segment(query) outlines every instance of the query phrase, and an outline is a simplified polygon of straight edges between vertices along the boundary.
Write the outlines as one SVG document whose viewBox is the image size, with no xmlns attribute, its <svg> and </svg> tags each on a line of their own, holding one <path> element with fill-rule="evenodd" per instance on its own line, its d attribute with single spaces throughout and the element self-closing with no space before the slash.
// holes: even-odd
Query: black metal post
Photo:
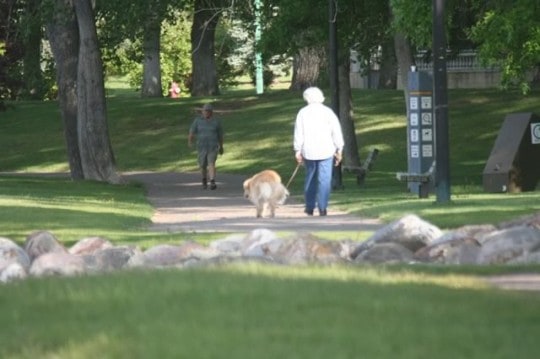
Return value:
<svg viewBox="0 0 540 359">
<path fill-rule="evenodd" d="M 338 56 L 337 33 L 337 15 L 336 0 L 329 0 L 329 74 L 332 108 L 337 116 L 339 117 L 339 94 L 338 71 Z M 339 165 L 334 167 L 332 175 L 332 189 L 343 189 L 341 162 Z"/>
<path fill-rule="evenodd" d="M 435 148 L 436 168 L 435 179 L 437 202 L 443 203 L 450 201 L 450 182 L 449 159 L 449 138 L 447 88 L 446 45 L 446 39 L 444 21 L 444 10 L 445 0 L 433 0 L 433 70 L 434 92 L 435 140 Z"/>
</svg>

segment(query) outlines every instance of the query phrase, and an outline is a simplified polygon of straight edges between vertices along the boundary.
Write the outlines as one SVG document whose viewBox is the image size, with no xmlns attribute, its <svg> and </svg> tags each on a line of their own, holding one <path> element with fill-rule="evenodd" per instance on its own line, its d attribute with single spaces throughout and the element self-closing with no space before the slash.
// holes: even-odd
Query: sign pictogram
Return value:
<svg viewBox="0 0 540 359">
<path fill-rule="evenodd" d="M 540 144 L 540 123 L 531 123 L 531 128 L 532 144 Z"/>
</svg>

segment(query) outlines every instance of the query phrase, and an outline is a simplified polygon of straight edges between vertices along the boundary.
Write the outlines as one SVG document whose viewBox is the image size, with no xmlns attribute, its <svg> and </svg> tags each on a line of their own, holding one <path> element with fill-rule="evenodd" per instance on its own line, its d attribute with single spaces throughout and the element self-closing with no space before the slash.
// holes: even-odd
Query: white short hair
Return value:
<svg viewBox="0 0 540 359">
<path fill-rule="evenodd" d="M 308 87 L 303 93 L 303 97 L 305 101 L 309 104 L 316 103 L 323 103 L 325 98 L 321 90 L 317 87 Z"/>
</svg>

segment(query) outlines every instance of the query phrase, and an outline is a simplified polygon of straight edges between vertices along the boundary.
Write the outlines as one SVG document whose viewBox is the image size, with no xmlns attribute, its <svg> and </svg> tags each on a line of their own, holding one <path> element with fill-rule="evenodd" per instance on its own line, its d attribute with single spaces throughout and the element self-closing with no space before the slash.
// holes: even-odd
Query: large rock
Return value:
<svg viewBox="0 0 540 359">
<path fill-rule="evenodd" d="M 268 246 L 275 247 L 276 243 L 272 244 L 271 242 L 280 241 L 277 235 L 273 232 L 267 229 L 262 228 L 260 229 L 256 229 L 244 235 L 232 235 L 225 238 L 213 241 L 209 245 L 209 247 L 224 255 L 235 256 L 262 256 L 266 255 Z"/>
<path fill-rule="evenodd" d="M 80 240 L 76 243 L 68 250 L 70 254 L 82 255 L 95 253 L 97 251 L 105 249 L 114 247 L 112 243 L 108 240 L 104 238 L 95 236 L 96 237 L 87 237 Z"/>
<path fill-rule="evenodd" d="M 20 263 L 14 262 L 9 265 L 3 269 L 0 273 L 0 283 L 7 283 L 16 280 L 25 279 L 27 276 L 27 269 L 23 267 Z"/>
<path fill-rule="evenodd" d="M 7 238 L 0 237 L 0 273 L 2 273 L 5 269 L 11 265 L 16 263 L 20 265 L 24 270 L 28 270 L 30 266 L 30 259 L 25 250 L 18 245 L 13 241 Z"/>
<path fill-rule="evenodd" d="M 53 234 L 47 231 L 36 231 L 27 236 L 25 243 L 24 248 L 32 262 L 36 258 L 43 254 L 48 253 L 67 253 L 67 251 L 61 243 L 57 239 Z"/>
<path fill-rule="evenodd" d="M 83 257 L 67 253 L 68 252 L 51 252 L 40 255 L 33 261 L 30 270 L 30 274 L 37 277 L 54 275 L 65 276 L 71 276 L 83 274 L 87 272 L 87 266 Z"/>
<path fill-rule="evenodd" d="M 378 243 L 359 254 L 354 260 L 356 263 L 384 264 L 409 263 L 413 260 L 413 252 L 399 243 L 390 242 L 388 243 Z"/>
<path fill-rule="evenodd" d="M 520 257 L 529 256 L 531 253 L 536 252 L 540 249 L 540 230 L 534 227 L 524 226 L 519 226 L 506 229 L 495 231 L 481 238 L 481 242 L 482 246 L 478 255 L 478 264 L 503 264 Z"/>
<path fill-rule="evenodd" d="M 419 249 L 430 244 L 440 237 L 443 233 L 440 229 L 415 215 L 409 214 L 385 226 L 377 231 L 369 238 L 352 251 L 351 256 L 354 259 L 362 252 L 368 249 L 376 244 L 393 242 L 402 245 L 414 253 Z"/>
<path fill-rule="evenodd" d="M 293 265 L 298 264 L 306 264 L 311 263 L 324 264 L 343 263 L 347 261 L 349 252 L 341 242 L 325 240 L 318 238 L 309 233 L 297 233 L 292 237 L 284 240 L 276 250 L 268 252 L 267 256 L 280 263 L 284 263 Z"/>
<path fill-rule="evenodd" d="M 117 270 L 124 268 L 133 256 L 142 252 L 136 247 L 120 246 L 117 247 L 100 249 L 92 253 L 83 256 L 85 262 L 90 271 L 97 272 L 107 272 Z"/>
<path fill-rule="evenodd" d="M 480 239 L 487 234 L 496 230 L 495 226 L 489 225 L 468 225 L 446 233 L 434 241 L 429 245 L 418 250 L 414 255 L 415 260 L 423 262 L 445 264 L 476 264 L 478 254 L 480 250 Z"/>
<path fill-rule="evenodd" d="M 142 253 L 136 254 L 129 259 L 127 266 L 131 268 L 138 267 L 157 267 L 180 266 L 185 262 L 189 260 L 196 260 L 204 258 L 210 258 L 219 254 L 218 252 L 201 244 L 191 241 L 187 241 L 179 245 L 170 245 L 166 244 L 162 245 L 157 245 L 148 249 Z"/>
</svg>

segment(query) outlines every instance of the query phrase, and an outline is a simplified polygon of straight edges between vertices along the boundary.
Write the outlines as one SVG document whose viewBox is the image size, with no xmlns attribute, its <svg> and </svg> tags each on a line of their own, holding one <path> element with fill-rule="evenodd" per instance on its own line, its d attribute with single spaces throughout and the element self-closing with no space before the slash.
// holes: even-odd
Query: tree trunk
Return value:
<svg viewBox="0 0 540 359">
<path fill-rule="evenodd" d="M 394 44 L 391 37 L 382 44 L 382 54 L 378 87 L 380 89 L 397 89 L 397 75 L 398 73 L 396 57 L 396 53 L 394 49 Z"/>
<path fill-rule="evenodd" d="M 219 95 L 219 89 L 216 64 L 215 59 L 215 34 L 216 28 L 220 15 L 216 8 L 204 0 L 195 0 L 195 4 L 193 22 L 191 32 L 192 64 L 192 79 L 191 96 L 198 96 Z"/>
<path fill-rule="evenodd" d="M 43 77 L 41 69 L 41 48 L 42 32 L 41 21 L 38 13 L 40 5 L 40 1 L 31 1 L 26 3 L 26 11 L 25 15 L 27 23 L 29 24 L 28 29 L 24 36 L 23 79 L 24 77 L 24 98 L 36 100 L 42 100 L 44 94 Z"/>
<path fill-rule="evenodd" d="M 75 180 L 82 180 L 84 177 L 82 169 L 81 161 L 78 142 L 77 121 L 77 95 L 76 91 L 77 83 L 77 71 L 79 44 L 79 36 L 76 18 L 71 0 L 56 0 L 55 5 L 54 16 L 47 25 L 47 32 L 53 55 L 55 59 L 58 90 L 58 97 L 60 110 L 64 126 L 64 136 L 66 144 L 67 154 L 70 170 L 71 178 Z"/>
<path fill-rule="evenodd" d="M 317 83 L 319 78 L 321 66 L 324 60 L 324 51 L 320 48 L 307 47 L 300 49 L 293 59 L 293 73 L 290 88 L 292 90 L 299 90 L 301 91 L 311 86 L 315 86 Z"/>
<path fill-rule="evenodd" d="M 346 57 L 338 67 L 339 97 L 339 117 L 345 142 L 345 145 L 343 151 L 343 168 L 356 169 L 360 167 L 360 160 L 358 152 L 358 147 L 357 143 L 355 126 L 352 111 L 352 98 L 350 82 L 350 58 Z"/>
<path fill-rule="evenodd" d="M 80 43 L 78 65 L 77 88 L 79 145 L 83 171 L 85 179 L 90 179 L 115 183 L 119 183 L 120 179 L 116 172 L 113 152 L 110 144 L 106 114 L 106 105 L 104 91 L 103 68 L 92 8 L 89 0 L 75 0 L 74 5 L 79 28 Z"/>
<path fill-rule="evenodd" d="M 401 84 L 403 89 L 406 90 L 408 83 L 408 72 L 413 64 L 414 66 L 414 60 L 410 44 L 408 40 L 403 34 L 396 33 L 394 36 L 395 51 L 399 69 L 400 77 Z"/>
<path fill-rule="evenodd" d="M 143 66 L 143 79 L 141 97 L 163 97 L 163 92 L 161 78 L 160 55 L 160 44 L 161 20 L 152 6 L 153 2 L 149 2 L 149 13 L 145 25 L 143 44 L 144 57 Z"/>
<path fill-rule="evenodd" d="M 412 52 L 409 41 L 401 34 L 395 34 L 394 37 L 396 56 L 398 63 L 402 87 L 403 89 L 405 103 L 406 109 L 406 122 L 409 117 L 410 111 L 410 106 L 408 86 L 408 73 L 411 67 L 414 63 Z M 407 146 L 407 159 L 408 163 L 407 168 L 411 168 L 411 161 L 410 146 Z"/>
</svg>

